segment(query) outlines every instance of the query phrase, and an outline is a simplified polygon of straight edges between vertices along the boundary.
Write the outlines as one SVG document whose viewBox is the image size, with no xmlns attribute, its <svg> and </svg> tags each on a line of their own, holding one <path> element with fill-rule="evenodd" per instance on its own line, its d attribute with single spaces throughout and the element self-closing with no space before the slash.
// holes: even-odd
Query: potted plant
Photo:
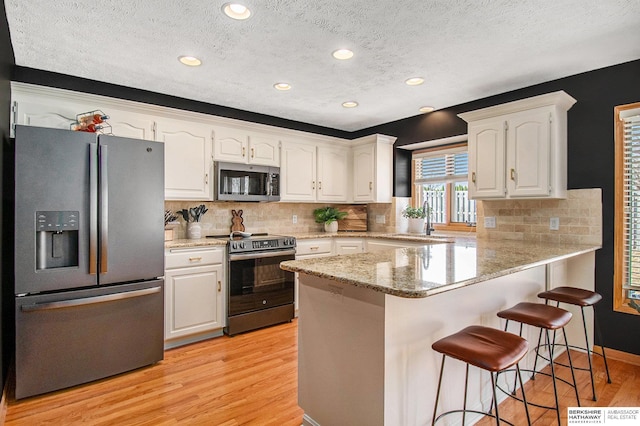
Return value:
<svg viewBox="0 0 640 426">
<path fill-rule="evenodd" d="M 328 206 L 328 207 L 319 208 L 314 210 L 313 213 L 316 223 L 323 223 L 325 231 L 333 233 L 337 232 L 338 228 L 338 222 L 336 221 L 343 219 L 349 213 L 340 211 L 337 208 Z"/>
<path fill-rule="evenodd" d="M 408 219 L 409 223 L 409 233 L 421 233 L 424 229 L 424 220 L 426 216 L 426 213 L 424 209 L 420 207 L 407 206 L 402 212 L 402 216 Z"/>
</svg>

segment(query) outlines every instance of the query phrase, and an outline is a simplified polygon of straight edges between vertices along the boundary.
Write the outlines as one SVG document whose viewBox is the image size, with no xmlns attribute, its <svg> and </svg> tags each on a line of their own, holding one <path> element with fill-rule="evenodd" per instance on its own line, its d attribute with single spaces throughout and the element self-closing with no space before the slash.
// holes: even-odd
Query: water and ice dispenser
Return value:
<svg viewBox="0 0 640 426">
<path fill-rule="evenodd" d="M 36 211 L 36 269 L 41 270 L 68 267 L 77 267 L 79 263 L 78 258 L 79 249 L 78 245 L 79 215 L 79 211 Z"/>
</svg>

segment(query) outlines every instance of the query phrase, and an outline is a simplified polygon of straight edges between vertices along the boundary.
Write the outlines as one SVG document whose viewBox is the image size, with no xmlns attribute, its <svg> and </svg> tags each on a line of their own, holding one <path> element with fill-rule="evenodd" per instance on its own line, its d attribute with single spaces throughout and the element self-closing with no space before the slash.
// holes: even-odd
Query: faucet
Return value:
<svg viewBox="0 0 640 426">
<path fill-rule="evenodd" d="M 434 230 L 432 227 L 430 214 L 429 209 L 429 205 L 427 200 L 426 199 L 423 203 L 423 208 L 422 206 L 423 211 L 426 216 L 427 220 L 425 228 L 425 235 L 429 236 Z"/>
</svg>

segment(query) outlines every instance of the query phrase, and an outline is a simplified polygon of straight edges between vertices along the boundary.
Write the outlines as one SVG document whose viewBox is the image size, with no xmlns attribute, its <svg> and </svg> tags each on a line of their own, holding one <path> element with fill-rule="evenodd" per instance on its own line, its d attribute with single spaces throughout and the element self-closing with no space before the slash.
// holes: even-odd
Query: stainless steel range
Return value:
<svg viewBox="0 0 640 426">
<path fill-rule="evenodd" d="M 228 298 L 227 325 L 224 330 L 226 334 L 231 335 L 280 323 L 291 321 L 294 317 L 294 274 L 280 269 L 279 265 L 283 261 L 295 259 L 296 238 L 292 237 L 261 234 L 255 234 L 248 237 L 237 236 L 229 239 L 228 248 Z"/>
</svg>

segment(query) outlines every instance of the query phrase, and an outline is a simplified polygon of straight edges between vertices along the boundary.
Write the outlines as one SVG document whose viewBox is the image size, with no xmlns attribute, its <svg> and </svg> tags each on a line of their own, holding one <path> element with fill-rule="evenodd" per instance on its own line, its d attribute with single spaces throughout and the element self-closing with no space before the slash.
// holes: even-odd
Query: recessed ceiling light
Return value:
<svg viewBox="0 0 640 426">
<path fill-rule="evenodd" d="M 274 84 L 274 88 L 281 91 L 286 91 L 291 89 L 291 85 L 290 84 L 281 82 L 282 83 L 278 83 Z"/>
<path fill-rule="evenodd" d="M 358 103 L 355 101 L 347 101 L 342 103 L 342 106 L 346 108 L 353 108 L 358 106 Z"/>
<path fill-rule="evenodd" d="M 181 56 L 177 58 L 181 63 L 185 65 L 194 67 L 199 66 L 202 64 L 201 60 L 195 57 L 191 56 Z"/>
<path fill-rule="evenodd" d="M 333 57 L 340 60 L 344 60 L 352 58 L 354 54 L 351 50 L 347 49 L 339 49 L 335 51 L 332 54 Z"/>
<path fill-rule="evenodd" d="M 245 6 L 241 4 L 237 3 L 225 3 L 222 9 L 225 14 L 229 17 L 233 19 L 240 20 L 244 20 L 250 17 L 251 11 Z"/>
<path fill-rule="evenodd" d="M 424 106 L 420 108 L 419 111 L 423 113 L 428 113 L 434 111 L 435 108 L 431 106 Z"/>
<path fill-rule="evenodd" d="M 414 86 L 419 85 L 424 83 L 424 79 L 420 77 L 414 77 L 406 80 L 405 83 L 410 86 Z"/>
</svg>

